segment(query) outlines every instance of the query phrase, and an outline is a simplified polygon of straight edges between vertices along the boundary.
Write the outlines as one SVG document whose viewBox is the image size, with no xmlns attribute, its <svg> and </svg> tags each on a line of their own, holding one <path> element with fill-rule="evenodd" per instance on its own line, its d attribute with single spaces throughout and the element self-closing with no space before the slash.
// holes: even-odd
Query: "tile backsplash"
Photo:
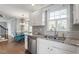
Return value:
<svg viewBox="0 0 79 59">
<path fill-rule="evenodd" d="M 79 26 L 77 25 L 78 26 L 74 25 L 70 31 L 66 31 L 65 33 L 65 31 L 61 31 L 61 33 L 59 30 L 58 35 L 59 36 L 63 36 L 62 33 L 64 33 L 64 36 L 67 37 L 71 37 L 79 39 L 79 30 L 77 29 Z M 33 26 L 33 34 L 40 34 L 49 35 L 53 36 L 55 32 L 51 32 L 49 31 L 47 32 L 44 26 Z M 73 28 L 74 28 L 74 29 L 73 30 Z"/>
<path fill-rule="evenodd" d="M 32 34 L 44 34 L 45 33 L 45 29 L 44 26 L 33 26 L 32 30 Z"/>
<path fill-rule="evenodd" d="M 71 32 L 67 32 L 66 35 L 67 37 L 71 37 L 79 39 L 79 31 L 69 31 Z"/>
</svg>

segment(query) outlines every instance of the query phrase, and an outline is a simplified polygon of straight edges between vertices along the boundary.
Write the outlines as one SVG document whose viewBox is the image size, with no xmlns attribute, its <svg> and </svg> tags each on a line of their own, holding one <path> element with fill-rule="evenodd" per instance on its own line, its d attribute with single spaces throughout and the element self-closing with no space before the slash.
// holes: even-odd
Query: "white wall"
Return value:
<svg viewBox="0 0 79 59">
<path fill-rule="evenodd" d="M 16 27 L 17 23 L 16 25 L 17 20 L 14 18 L 15 19 L 10 19 L 12 20 L 8 21 L 8 34 L 13 37 L 14 37 L 16 31 Z"/>
<path fill-rule="evenodd" d="M 11 23 L 9 22 L 7 23 L 8 27 L 8 35 L 12 35 L 11 32 Z"/>
</svg>

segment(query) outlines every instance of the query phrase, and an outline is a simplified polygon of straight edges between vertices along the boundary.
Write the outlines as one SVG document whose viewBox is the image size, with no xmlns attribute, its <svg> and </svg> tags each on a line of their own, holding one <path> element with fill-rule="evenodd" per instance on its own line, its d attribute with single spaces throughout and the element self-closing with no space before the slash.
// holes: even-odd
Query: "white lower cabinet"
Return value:
<svg viewBox="0 0 79 59">
<path fill-rule="evenodd" d="M 39 54 L 43 53 L 41 54 L 48 54 L 49 53 L 49 49 L 48 51 L 49 47 L 47 43 L 49 41 L 47 40 L 41 40 L 39 37 L 37 40 L 37 53 Z"/>
<path fill-rule="evenodd" d="M 72 52 L 66 51 L 63 50 L 55 47 L 50 48 L 52 47 L 50 47 L 49 52 L 49 54 L 72 54 Z"/>
<path fill-rule="evenodd" d="M 37 53 L 40 54 L 73 54 L 78 53 L 79 52 L 78 50 L 79 50 L 77 47 L 69 45 L 62 43 L 53 41 L 47 40 L 44 38 L 37 38 Z M 77 51 L 78 51 L 78 52 L 77 52 Z"/>
<path fill-rule="evenodd" d="M 79 46 L 76 51 L 77 54 L 79 54 Z"/>
</svg>

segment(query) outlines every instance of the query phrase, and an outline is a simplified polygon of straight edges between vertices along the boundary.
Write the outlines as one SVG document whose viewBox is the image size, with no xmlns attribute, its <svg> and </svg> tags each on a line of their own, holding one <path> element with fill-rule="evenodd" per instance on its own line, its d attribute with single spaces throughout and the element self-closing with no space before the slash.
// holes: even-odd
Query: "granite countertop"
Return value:
<svg viewBox="0 0 79 59">
<path fill-rule="evenodd" d="M 44 38 L 44 35 L 27 35 L 30 36 L 37 37 Z"/>
<path fill-rule="evenodd" d="M 65 41 L 66 44 L 71 44 L 72 45 L 79 46 L 79 39 L 78 38 L 68 37 L 67 37 Z"/>
<path fill-rule="evenodd" d="M 79 39 L 78 38 L 70 37 L 65 37 L 65 39 L 62 39 L 62 37 L 57 37 L 61 39 L 54 39 L 54 37 L 52 35 L 51 38 L 46 38 L 46 40 L 49 40 L 58 42 L 71 45 L 76 46 L 78 46 L 79 48 Z M 28 35 L 30 36 L 38 38 L 45 38 L 45 35 Z"/>
<path fill-rule="evenodd" d="M 66 37 L 65 40 L 63 40 L 59 39 L 61 40 L 57 39 L 59 40 L 55 39 L 57 40 L 53 39 L 53 41 L 54 41 L 66 44 L 75 46 L 79 47 L 79 39 L 74 38 L 70 37 Z"/>
</svg>

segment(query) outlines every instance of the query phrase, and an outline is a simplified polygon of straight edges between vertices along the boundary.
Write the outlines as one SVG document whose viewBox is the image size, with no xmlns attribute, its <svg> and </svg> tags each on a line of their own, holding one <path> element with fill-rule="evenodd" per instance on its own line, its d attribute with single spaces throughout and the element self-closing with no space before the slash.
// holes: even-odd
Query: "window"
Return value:
<svg viewBox="0 0 79 59">
<path fill-rule="evenodd" d="M 56 31 L 54 30 L 59 31 L 66 31 L 67 29 L 67 9 L 61 9 L 63 10 L 51 11 L 48 13 L 49 18 L 48 16 L 48 31 Z"/>
</svg>

